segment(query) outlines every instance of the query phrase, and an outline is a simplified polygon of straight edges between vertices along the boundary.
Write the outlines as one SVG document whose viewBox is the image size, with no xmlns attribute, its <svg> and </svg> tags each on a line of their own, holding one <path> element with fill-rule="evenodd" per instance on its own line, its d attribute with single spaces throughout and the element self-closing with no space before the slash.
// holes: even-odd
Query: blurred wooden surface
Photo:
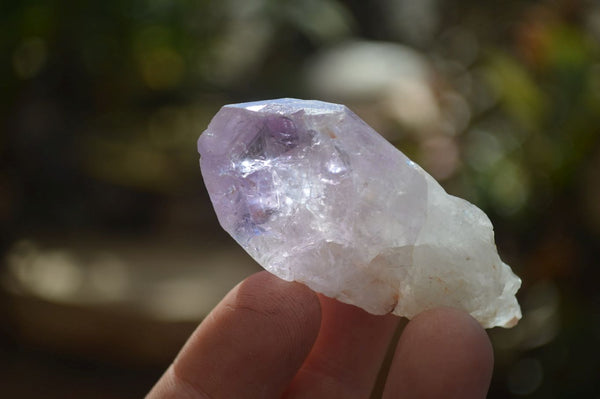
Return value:
<svg viewBox="0 0 600 399">
<path fill-rule="evenodd" d="M 8 253 L 2 281 L 3 312 L 1 350 L 6 354 L 0 357 L 0 385 L 11 394 L 6 397 L 57 397 L 114 398 L 140 396 L 168 365 L 188 337 L 202 319 L 234 285 L 260 268 L 237 246 L 199 246 L 190 238 L 161 237 L 150 240 L 94 237 L 79 237 L 61 243 L 56 240 L 33 239 L 19 243 Z M 123 285 L 122 289 L 103 289 L 96 285 L 103 283 Z M 44 274 L 36 277 L 36 263 L 44 264 Z M 94 272 L 101 257 L 105 262 Z M 54 274 L 48 272 L 48 267 L 56 269 Z M 51 280 L 64 278 L 65 282 Z"/>
</svg>

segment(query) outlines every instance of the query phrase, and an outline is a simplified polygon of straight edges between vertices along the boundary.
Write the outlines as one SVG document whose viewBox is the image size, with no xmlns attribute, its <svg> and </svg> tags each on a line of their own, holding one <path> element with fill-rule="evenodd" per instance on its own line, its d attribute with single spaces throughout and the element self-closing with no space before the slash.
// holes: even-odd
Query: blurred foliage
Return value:
<svg viewBox="0 0 600 399">
<path fill-rule="evenodd" d="M 344 102 L 438 178 L 451 193 L 468 198 L 486 210 L 495 223 L 500 250 L 525 281 L 521 297 L 526 317 L 515 330 L 492 332 L 499 362 L 489 397 L 588 397 L 599 394 L 597 372 L 600 368 L 600 295 L 597 291 L 600 226 L 600 3 L 590 0 L 508 1 L 489 3 L 466 0 L 435 1 L 387 0 L 365 2 L 358 0 L 260 0 L 188 1 L 142 0 L 73 2 L 25 0 L 0 4 L 0 88 L 0 240 L 5 246 L 17 239 L 43 233 L 54 235 L 65 231 L 154 232 L 173 225 L 165 209 L 177 207 L 183 197 L 200 205 L 193 212 L 213 215 L 197 170 L 196 139 L 221 104 L 271 97 L 313 97 Z M 193 227 L 200 238 L 219 229 L 211 215 Z"/>
</svg>

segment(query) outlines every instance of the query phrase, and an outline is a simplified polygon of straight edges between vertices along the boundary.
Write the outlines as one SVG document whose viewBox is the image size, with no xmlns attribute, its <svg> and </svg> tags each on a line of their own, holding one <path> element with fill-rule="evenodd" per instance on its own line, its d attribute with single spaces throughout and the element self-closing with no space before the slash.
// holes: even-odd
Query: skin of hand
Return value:
<svg viewBox="0 0 600 399">
<path fill-rule="evenodd" d="M 284 281 L 266 272 L 260 272 L 249 277 L 230 291 L 193 333 L 174 361 L 148 395 L 147 399 L 177 398 L 182 399 L 259 398 L 364 399 L 370 396 L 386 353 L 392 342 L 400 318 L 392 315 L 374 316 L 360 309 L 317 294 L 302 284 Z M 488 336 L 478 323 L 465 312 L 450 308 L 439 308 L 421 313 L 406 325 L 397 344 L 386 380 L 383 398 L 485 398 L 490 383 L 493 367 L 493 352 Z"/>
</svg>

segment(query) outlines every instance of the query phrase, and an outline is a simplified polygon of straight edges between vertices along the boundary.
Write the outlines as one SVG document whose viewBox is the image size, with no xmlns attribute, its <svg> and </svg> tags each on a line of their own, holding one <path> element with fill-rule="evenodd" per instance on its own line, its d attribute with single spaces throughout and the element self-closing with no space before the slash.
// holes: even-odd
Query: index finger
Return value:
<svg viewBox="0 0 600 399">
<path fill-rule="evenodd" d="M 319 301 L 315 294 L 303 285 L 284 281 L 266 272 L 259 272 L 235 287 L 217 306 L 192 335 L 171 366 L 148 395 L 146 399 L 165 398 L 232 398 L 237 397 L 252 398 L 277 397 L 281 395 L 306 358 L 318 334 L 321 315 Z"/>
</svg>

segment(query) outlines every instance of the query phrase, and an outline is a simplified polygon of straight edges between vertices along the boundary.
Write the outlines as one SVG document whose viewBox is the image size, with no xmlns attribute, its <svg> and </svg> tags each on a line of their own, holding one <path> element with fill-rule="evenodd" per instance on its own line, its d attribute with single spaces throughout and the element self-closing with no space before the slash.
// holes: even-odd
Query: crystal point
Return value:
<svg viewBox="0 0 600 399">
<path fill-rule="evenodd" d="M 521 313 L 515 295 L 522 282 L 500 258 L 495 247 L 492 224 L 480 209 L 466 201 L 447 194 L 434 179 L 344 106 L 312 100 L 279 99 L 223 106 L 198 140 L 202 174 L 221 225 L 263 267 L 283 279 L 299 281 L 326 295 L 360 307 L 373 314 L 392 313 L 410 318 L 424 310 L 440 306 L 449 306 L 466 310 L 486 328 L 497 326 L 510 327 L 520 319 Z"/>
</svg>

